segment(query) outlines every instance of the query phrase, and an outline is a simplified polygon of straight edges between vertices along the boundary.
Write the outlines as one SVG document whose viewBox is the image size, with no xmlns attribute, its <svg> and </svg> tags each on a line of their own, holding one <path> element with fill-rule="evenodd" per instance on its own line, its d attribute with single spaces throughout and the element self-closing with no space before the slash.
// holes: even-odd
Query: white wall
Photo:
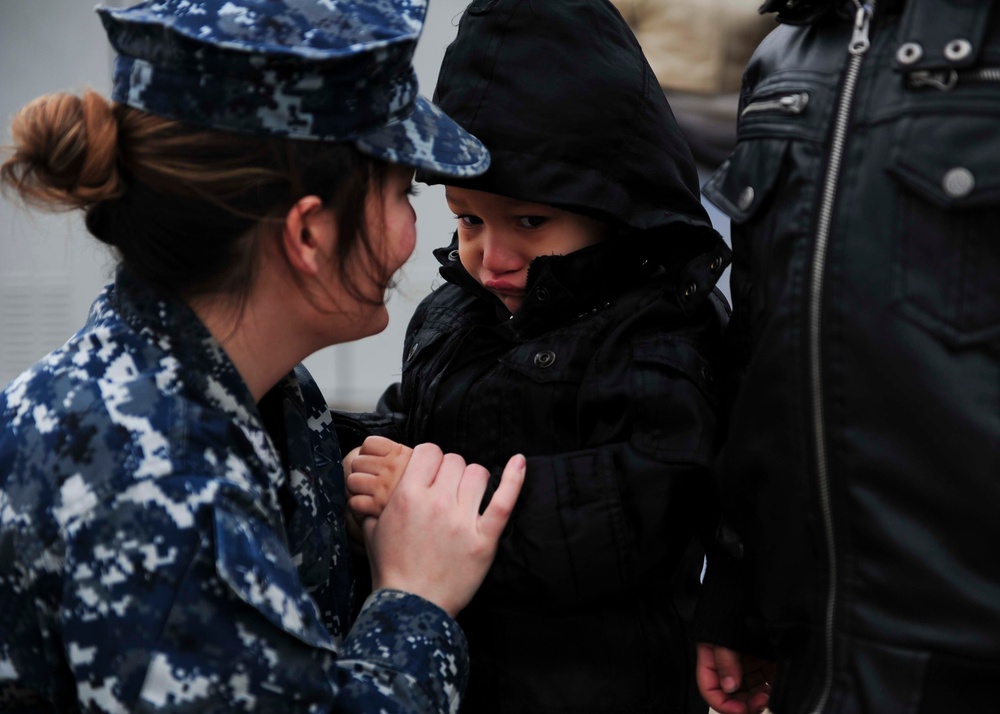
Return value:
<svg viewBox="0 0 1000 714">
<path fill-rule="evenodd" d="M 102 245 L 86 233 L 77 214 L 54 216 L 21 208 L 0 196 L 0 386 L 48 352 L 61 344 L 84 322 L 90 302 L 113 271 L 113 261 Z M 109 90 L 112 55 L 94 7 L 96 0 L 0 0 L 0 117 L 3 121 L 2 142 L 9 143 L 9 120 L 20 107 L 38 95 L 53 91 L 79 91 L 88 87 L 106 94 Z M 437 273 L 431 249 L 448 241 L 454 222 L 444 202 L 442 187 L 424 187 L 414 201 L 418 216 L 418 247 L 389 303 L 390 325 L 384 333 L 356 343 L 329 348 L 306 360 L 329 401 L 358 408 L 370 407 L 388 384 L 398 379 L 403 335 L 407 321 L 418 301 L 428 292 Z M 445 48 L 455 35 L 458 17 L 468 0 L 431 0 L 425 28 L 414 60 L 422 92 L 430 97 Z M 132 0 L 110 0 L 105 4 L 126 7 Z"/>
</svg>

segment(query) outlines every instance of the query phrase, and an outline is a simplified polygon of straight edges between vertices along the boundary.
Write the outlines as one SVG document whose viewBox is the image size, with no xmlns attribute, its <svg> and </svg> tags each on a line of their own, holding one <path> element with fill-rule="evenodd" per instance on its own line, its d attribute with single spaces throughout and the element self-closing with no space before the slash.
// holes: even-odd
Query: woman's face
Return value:
<svg viewBox="0 0 1000 714">
<path fill-rule="evenodd" d="M 410 202 L 413 168 L 398 165 L 389 165 L 382 188 L 374 183 L 367 196 L 364 216 L 372 253 L 370 258 L 360 243 L 348 258 L 348 273 L 353 277 L 359 296 L 354 295 L 339 281 L 335 296 L 334 312 L 346 319 L 338 320 L 335 342 L 346 342 L 382 332 L 388 323 L 388 313 L 384 303 L 385 293 L 392 278 L 412 255 L 416 241 L 416 214 Z"/>
<path fill-rule="evenodd" d="M 525 202 L 500 195 L 470 189 L 447 186 L 446 199 L 458 222 L 458 248 L 460 261 L 469 274 L 500 299 L 511 313 L 515 313 L 524 301 L 529 266 L 536 257 L 547 255 L 565 255 L 603 240 L 608 232 L 607 225 L 587 217 L 547 205 Z"/>
</svg>

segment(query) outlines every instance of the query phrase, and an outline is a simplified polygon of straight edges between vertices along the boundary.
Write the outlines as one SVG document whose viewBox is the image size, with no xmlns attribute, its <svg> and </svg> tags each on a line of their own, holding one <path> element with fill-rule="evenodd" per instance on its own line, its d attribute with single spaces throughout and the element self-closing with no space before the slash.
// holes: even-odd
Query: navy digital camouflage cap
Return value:
<svg viewBox="0 0 1000 714">
<path fill-rule="evenodd" d="M 309 140 L 353 142 L 365 155 L 457 177 L 477 176 L 489 167 L 489 154 L 477 139 L 465 131 L 419 93 L 411 59 L 423 24 L 428 0 L 149 0 L 125 9 L 97 8 L 117 57 L 115 62 L 112 99 L 158 115 L 217 129 Z"/>
</svg>

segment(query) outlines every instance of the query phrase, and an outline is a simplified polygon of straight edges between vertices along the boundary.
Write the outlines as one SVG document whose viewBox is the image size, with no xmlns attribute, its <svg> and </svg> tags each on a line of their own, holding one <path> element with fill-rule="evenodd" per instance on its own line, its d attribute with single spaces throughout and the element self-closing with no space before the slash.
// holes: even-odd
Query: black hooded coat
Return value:
<svg viewBox="0 0 1000 714">
<path fill-rule="evenodd" d="M 525 302 L 513 316 L 461 266 L 454 244 L 436 251 L 445 283 L 420 304 L 406 334 L 401 382 L 387 390 L 376 413 L 340 417 L 339 435 L 346 451 L 374 432 L 411 445 L 430 440 L 498 473 L 513 453 L 527 455 L 526 483 L 486 583 L 459 620 L 468 635 L 472 662 L 465 712 L 705 712 L 694 684 L 690 642 L 675 594 L 679 582 L 696 586 L 702 558 L 684 557 L 710 509 L 708 467 L 721 440 L 725 398 L 717 373 L 727 306 L 713 289 L 730 256 L 699 202 L 696 169 L 658 84 L 629 28 L 605 0 L 478 0 L 468 7 L 444 61 L 434 101 L 486 144 L 494 160 L 485 176 L 453 184 L 555 206 L 606 221 L 617 228 L 613 238 L 568 255 L 539 257 L 530 265 Z"/>
</svg>

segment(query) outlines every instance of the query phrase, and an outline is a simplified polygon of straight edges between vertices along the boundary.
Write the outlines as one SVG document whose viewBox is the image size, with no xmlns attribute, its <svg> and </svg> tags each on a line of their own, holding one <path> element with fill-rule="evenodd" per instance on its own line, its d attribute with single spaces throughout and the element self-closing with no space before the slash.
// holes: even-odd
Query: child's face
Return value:
<svg viewBox="0 0 1000 714">
<path fill-rule="evenodd" d="M 534 258 L 544 255 L 565 255 L 603 240 L 609 230 L 607 225 L 591 218 L 546 205 L 526 202 L 491 193 L 448 186 L 446 190 L 446 198 L 458 221 L 459 258 L 469 274 L 501 300 L 511 313 L 517 312 L 524 299 L 528 268 Z"/>
</svg>

